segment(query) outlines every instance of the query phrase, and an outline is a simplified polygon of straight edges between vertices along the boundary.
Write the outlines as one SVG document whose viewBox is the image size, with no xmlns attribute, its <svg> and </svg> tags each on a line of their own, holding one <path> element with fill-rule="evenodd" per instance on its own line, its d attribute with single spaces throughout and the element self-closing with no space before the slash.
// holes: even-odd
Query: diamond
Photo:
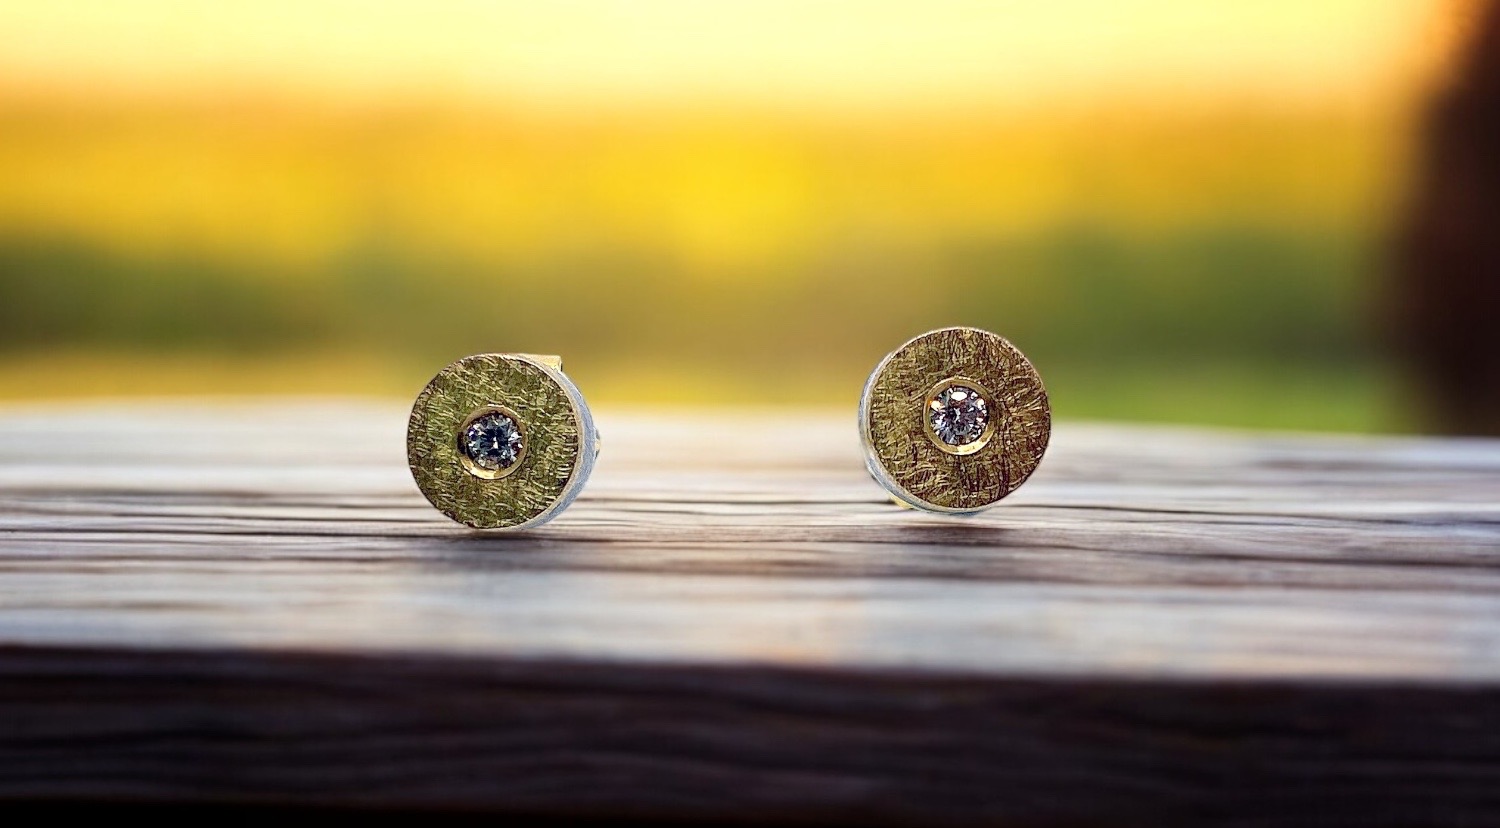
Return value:
<svg viewBox="0 0 1500 828">
<path fill-rule="evenodd" d="M 963 446 L 974 442 L 982 437 L 989 420 L 988 402 L 975 389 L 962 385 L 955 385 L 945 388 L 928 402 L 931 427 L 939 439 L 949 446 Z"/>
<path fill-rule="evenodd" d="M 475 418 L 465 428 L 460 440 L 460 448 L 475 467 L 489 471 L 499 471 L 513 466 L 522 452 L 523 438 L 516 421 L 502 412 L 491 411 Z"/>
</svg>

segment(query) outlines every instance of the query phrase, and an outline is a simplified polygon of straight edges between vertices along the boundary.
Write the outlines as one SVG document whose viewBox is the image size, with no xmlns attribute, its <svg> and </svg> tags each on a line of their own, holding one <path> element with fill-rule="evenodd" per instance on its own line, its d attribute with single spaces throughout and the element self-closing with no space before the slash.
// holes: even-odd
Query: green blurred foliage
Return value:
<svg viewBox="0 0 1500 828">
<path fill-rule="evenodd" d="M 1356 233 L 1300 232 L 1240 223 L 1149 235 L 1078 223 L 1022 238 L 977 240 L 938 251 L 887 249 L 868 238 L 765 274 L 747 273 L 713 283 L 698 279 L 670 259 L 624 250 L 583 250 L 570 257 L 520 263 L 436 260 L 372 240 L 313 272 L 267 274 L 264 270 L 193 257 L 135 258 L 88 248 L 74 241 L 11 237 L 0 241 L 0 350 L 16 354 L 65 346 L 144 355 L 189 351 L 241 356 L 357 351 L 419 372 L 466 353 L 501 349 L 564 353 L 580 381 L 608 375 L 643 378 L 633 401 L 838 403 L 851 394 L 880 354 L 923 329 L 962 322 L 1002 332 L 1026 351 L 1053 385 L 1062 416 L 1105 416 L 1317 428 L 1389 428 L 1398 425 L 1378 391 L 1384 381 L 1367 323 L 1376 240 Z M 696 375 L 721 377 L 701 394 L 651 383 Z M 738 384 L 731 400 L 713 399 Z"/>
<path fill-rule="evenodd" d="M 788 278 L 738 278 L 715 284 L 692 279 L 669 260 L 644 258 L 629 251 L 585 251 L 568 260 L 512 265 L 422 258 L 371 242 L 307 278 L 268 278 L 259 270 L 196 258 L 129 258 L 58 240 L 0 238 L 0 345 L 8 349 L 45 347 L 59 342 L 107 348 L 262 350 L 348 344 L 429 359 L 486 348 L 554 348 L 600 359 L 625 350 L 658 359 L 711 355 L 739 368 L 769 367 L 786 358 L 827 366 L 870 357 L 869 347 L 929 326 L 962 322 L 1001 331 L 1041 359 L 1090 362 L 1177 357 L 1348 363 L 1372 357 L 1365 324 L 1371 254 L 1366 239 L 1229 225 L 1151 238 L 1128 237 L 1097 227 L 1070 225 L 1032 238 L 968 243 L 938 258 L 868 247 L 832 253 Z"/>
</svg>

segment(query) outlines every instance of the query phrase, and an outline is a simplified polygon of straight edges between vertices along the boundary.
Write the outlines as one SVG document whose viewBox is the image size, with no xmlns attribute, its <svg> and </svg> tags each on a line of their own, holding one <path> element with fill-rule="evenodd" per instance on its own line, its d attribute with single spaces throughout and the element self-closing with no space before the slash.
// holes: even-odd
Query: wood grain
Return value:
<svg viewBox="0 0 1500 828">
<path fill-rule="evenodd" d="M 450 523 L 426 504 L 406 473 L 400 403 L 282 402 L 13 408 L 0 416 L 0 798 L 420 807 L 553 814 L 885 824 L 1079 823 L 1500 824 L 1500 441 L 1310 437 L 1059 423 L 1041 470 L 1000 507 L 971 518 L 941 517 L 893 507 L 863 472 L 854 417 L 834 414 L 599 415 L 605 446 L 589 489 L 559 520 L 519 537 L 481 536 Z"/>
</svg>

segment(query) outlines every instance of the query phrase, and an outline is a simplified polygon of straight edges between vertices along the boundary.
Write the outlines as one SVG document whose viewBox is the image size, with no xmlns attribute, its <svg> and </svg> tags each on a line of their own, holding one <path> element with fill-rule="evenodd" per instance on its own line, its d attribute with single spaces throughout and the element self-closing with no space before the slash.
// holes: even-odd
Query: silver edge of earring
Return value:
<svg viewBox="0 0 1500 828">
<path fill-rule="evenodd" d="M 560 369 L 527 355 L 517 354 L 515 357 L 540 369 L 563 389 L 574 409 L 580 425 L 579 457 L 578 465 L 565 488 L 549 508 L 525 522 L 506 528 L 501 531 L 514 531 L 539 526 L 550 521 L 568 508 L 578 498 L 592 473 L 599 451 L 600 439 L 590 408 L 577 387 Z"/>
</svg>

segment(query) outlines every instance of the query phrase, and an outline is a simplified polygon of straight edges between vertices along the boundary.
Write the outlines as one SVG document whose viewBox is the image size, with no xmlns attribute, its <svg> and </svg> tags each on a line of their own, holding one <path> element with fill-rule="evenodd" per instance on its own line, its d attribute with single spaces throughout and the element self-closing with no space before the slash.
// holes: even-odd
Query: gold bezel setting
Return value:
<svg viewBox="0 0 1500 828">
<path fill-rule="evenodd" d="M 869 472 L 898 502 L 933 512 L 970 513 L 989 508 L 1023 484 L 1039 465 L 1050 438 L 1051 413 L 1047 395 L 1036 370 L 1020 351 L 1001 336 L 975 328 L 957 327 L 932 331 L 909 340 L 882 360 L 868 379 L 860 404 L 860 429 Z M 946 446 L 931 433 L 928 404 L 943 388 L 961 384 L 971 386 L 985 398 L 990 415 L 982 438 L 964 446 Z"/>
<path fill-rule="evenodd" d="M 527 451 L 526 427 L 521 417 L 507 406 L 496 404 L 488 404 L 475 409 L 458 427 L 454 436 L 458 446 L 458 455 L 461 463 L 470 474 L 486 480 L 497 480 L 508 476 L 522 467 Z M 489 469 L 478 465 L 463 447 L 467 431 L 474 422 L 491 414 L 498 414 L 508 418 L 514 425 L 521 437 L 520 448 L 516 457 L 509 466 L 496 469 Z"/>
<path fill-rule="evenodd" d="M 922 411 L 922 418 L 926 435 L 938 449 L 952 455 L 967 455 L 977 453 L 986 447 L 996 432 L 1002 413 L 996 410 L 1000 406 L 993 402 L 993 395 L 977 380 L 963 376 L 954 376 L 938 381 L 926 394 L 926 403 Z M 986 424 L 976 440 L 961 444 L 950 444 L 943 440 L 932 424 L 932 407 L 943 392 L 954 387 L 968 388 L 977 394 L 985 403 L 987 414 Z"/>
</svg>

